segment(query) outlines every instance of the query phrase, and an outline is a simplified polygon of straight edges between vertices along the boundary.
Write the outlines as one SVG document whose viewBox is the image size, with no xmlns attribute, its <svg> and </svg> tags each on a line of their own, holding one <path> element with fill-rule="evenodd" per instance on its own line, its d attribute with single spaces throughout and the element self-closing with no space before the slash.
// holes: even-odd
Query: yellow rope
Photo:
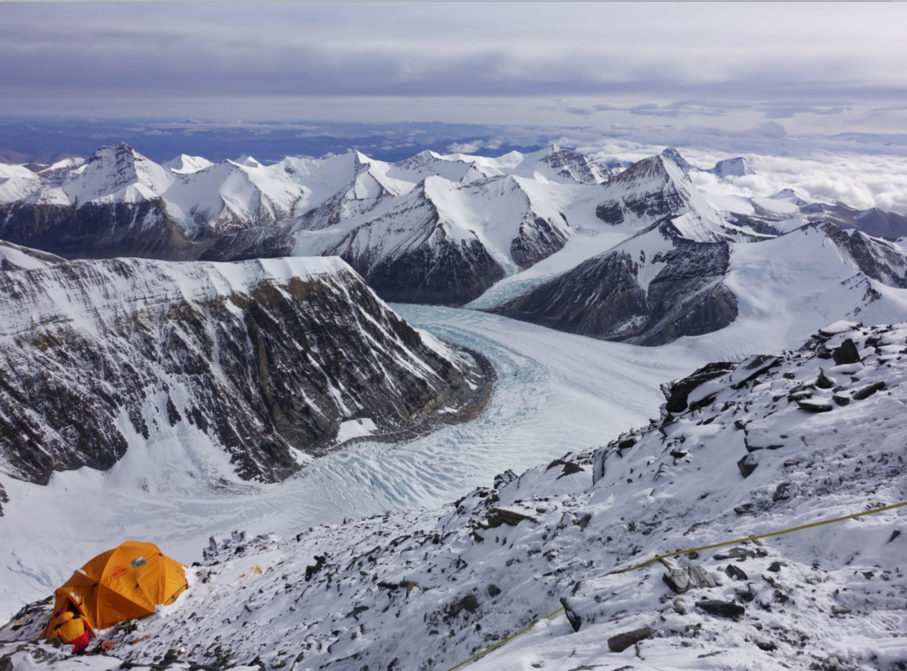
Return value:
<svg viewBox="0 0 907 671">
<path fill-rule="evenodd" d="M 502 640 L 483 651 L 466 660 L 459 663 L 447 670 L 453 671 L 474 661 L 530 630 L 535 626 L 543 619 L 548 619 L 562 612 L 565 608 L 561 607 L 543 618 L 532 623 L 523 629 L 508 637 Z"/>
<path fill-rule="evenodd" d="M 701 551 L 753 540 L 782 535 L 806 529 L 843 521 L 898 508 L 907 505 L 907 501 L 854 514 L 826 520 L 774 532 L 750 536 L 745 538 L 722 542 L 691 549 L 681 550 L 666 554 L 660 555 L 621 571 L 618 573 L 626 573 L 646 566 L 660 560 L 696 551 Z"/>
<path fill-rule="evenodd" d="M 781 535 L 869 515 L 907 506 L 907 501 L 895 504 L 845 516 L 812 523 L 778 531 L 741 538 L 674 552 L 657 556 L 623 570 L 615 572 L 619 574 L 631 572 L 649 565 L 660 560 L 696 551 L 701 551 L 759 539 Z M 469 658 L 451 667 L 446 671 L 454 671 L 484 656 L 530 630 L 543 619 L 549 619 L 564 611 L 563 606 L 542 618 L 532 623 L 523 629 Z"/>
</svg>

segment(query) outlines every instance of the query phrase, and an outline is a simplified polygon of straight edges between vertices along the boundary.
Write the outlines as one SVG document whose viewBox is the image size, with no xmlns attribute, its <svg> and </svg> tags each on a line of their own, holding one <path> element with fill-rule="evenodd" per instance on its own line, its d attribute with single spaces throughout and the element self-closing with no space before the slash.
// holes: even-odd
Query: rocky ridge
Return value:
<svg viewBox="0 0 907 671">
<path fill-rule="evenodd" d="M 907 647 L 899 623 L 904 617 L 907 576 L 900 568 L 907 556 L 898 512 L 889 512 L 778 537 L 689 553 L 627 573 L 617 573 L 656 555 L 791 527 L 907 500 L 902 406 L 907 400 L 907 324 L 869 326 L 839 321 L 818 332 L 801 350 L 753 357 L 737 364 L 718 364 L 664 388 L 669 401 L 659 418 L 591 453 L 571 455 L 518 475 L 509 471 L 440 511 L 398 513 L 300 531 L 296 538 L 248 537 L 241 533 L 210 544 L 204 564 L 189 571 L 192 587 L 175 605 L 140 623 L 137 633 L 113 628 L 103 635 L 116 643 L 113 655 L 132 664 L 164 660 L 164 668 L 189 668 L 194 664 L 241 668 L 412 669 L 449 668 L 561 607 L 566 610 L 471 665 L 478 670 L 507 668 L 513 664 L 576 669 L 605 665 L 645 670 L 720 668 L 891 671 L 901 668 Z M 16 665 L 41 654 L 42 646 L 1 648 Z M 3 631 L 3 639 L 27 637 L 28 623 L 15 632 Z M 829 408 L 819 412 L 806 401 Z"/>
<path fill-rule="evenodd" d="M 0 454 L 5 471 L 19 478 L 45 484 L 55 471 L 81 468 L 110 469 L 129 452 L 151 461 L 146 468 L 166 487 L 167 473 L 185 471 L 204 482 L 242 478 L 276 483 L 297 471 L 312 457 L 333 448 L 349 429 L 389 432 L 409 429 L 440 412 L 453 418 L 481 387 L 481 378 L 471 362 L 427 334 L 414 331 L 383 303 L 342 260 L 290 258 L 227 264 L 201 263 L 176 264 L 136 259 L 68 262 L 0 273 L 2 364 L 0 372 Z"/>
</svg>

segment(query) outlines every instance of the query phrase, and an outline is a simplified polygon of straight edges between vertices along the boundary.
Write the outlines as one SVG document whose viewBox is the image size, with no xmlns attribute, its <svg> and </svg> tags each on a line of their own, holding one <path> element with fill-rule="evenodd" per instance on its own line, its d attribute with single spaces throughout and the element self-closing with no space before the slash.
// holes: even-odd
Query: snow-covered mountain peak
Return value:
<svg viewBox="0 0 907 671">
<path fill-rule="evenodd" d="M 148 200 L 159 197 L 177 178 L 167 169 L 141 155 L 124 142 L 113 146 L 102 146 L 80 167 L 72 173 L 73 177 L 61 186 L 72 202 L 85 203 L 104 198 L 116 201 L 134 202 L 143 199 Z"/>
<path fill-rule="evenodd" d="M 237 164 L 249 168 L 259 168 L 263 165 L 256 159 L 250 156 L 243 154 L 238 158 L 232 161 Z"/>
<path fill-rule="evenodd" d="M 175 158 L 161 164 L 176 174 L 190 174 L 214 165 L 214 163 L 202 157 L 181 154 Z"/>
<path fill-rule="evenodd" d="M 386 173 L 388 177 L 399 180 L 418 182 L 429 176 L 435 175 L 444 177 L 452 181 L 460 182 L 475 165 L 471 162 L 454 157 L 446 157 L 431 151 L 423 151 L 410 158 L 392 164 Z"/>
<path fill-rule="evenodd" d="M 740 177 L 754 174 L 745 157 L 736 157 L 734 158 L 718 161 L 715 166 L 710 172 L 721 178 L 732 177 Z"/>
<path fill-rule="evenodd" d="M 666 147 L 661 153 L 661 155 L 671 160 L 681 167 L 684 171 L 689 172 L 696 168 L 684 158 L 676 148 L 672 147 Z"/>
<path fill-rule="evenodd" d="M 647 158 L 637 162 L 602 186 L 605 197 L 596 209 L 596 216 L 606 223 L 632 230 L 641 230 L 666 217 L 678 217 L 684 214 L 689 215 L 677 224 L 677 228 L 694 240 L 703 241 L 713 241 L 727 235 L 727 228 L 722 216 L 695 187 L 684 169 L 668 156 L 661 155 Z"/>
</svg>

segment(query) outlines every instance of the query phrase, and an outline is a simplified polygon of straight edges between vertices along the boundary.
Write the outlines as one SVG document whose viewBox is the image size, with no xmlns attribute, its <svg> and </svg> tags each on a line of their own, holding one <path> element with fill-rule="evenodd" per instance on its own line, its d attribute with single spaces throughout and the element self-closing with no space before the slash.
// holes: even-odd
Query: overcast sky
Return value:
<svg viewBox="0 0 907 671">
<path fill-rule="evenodd" d="M 903 132 L 907 127 L 907 5 L 901 4 L 551 4 L 82 4 L 0 4 L 0 114 L 293 119 L 466 122 L 500 124 L 707 126 L 728 129 L 750 128 L 771 121 L 791 132 Z"/>
</svg>

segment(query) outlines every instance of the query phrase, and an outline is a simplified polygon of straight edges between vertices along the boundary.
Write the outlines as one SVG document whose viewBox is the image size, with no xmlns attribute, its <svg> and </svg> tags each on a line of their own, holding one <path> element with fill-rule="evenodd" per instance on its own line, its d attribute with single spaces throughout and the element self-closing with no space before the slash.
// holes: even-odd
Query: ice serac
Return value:
<svg viewBox="0 0 907 671">
<path fill-rule="evenodd" d="M 656 224 L 607 253 L 591 259 L 493 310 L 506 316 L 564 331 L 609 340 L 651 346 L 665 344 L 685 335 L 700 335 L 724 328 L 737 317 L 737 297 L 722 283 L 729 266 L 730 244 L 726 241 L 700 242 L 684 238 L 669 219 Z"/>
<path fill-rule="evenodd" d="M 0 467 L 15 477 L 45 484 L 54 472 L 80 468 L 109 469 L 130 450 L 167 453 L 164 444 L 203 444 L 226 453 L 227 476 L 275 483 L 296 472 L 308 457 L 333 448 L 342 422 L 368 418 L 381 431 L 407 430 L 466 402 L 474 392 L 473 367 L 444 345 L 412 329 L 383 304 L 350 267 L 338 258 L 294 258 L 228 263 L 172 263 L 134 259 L 63 262 L 27 270 L 0 272 Z"/>
</svg>

